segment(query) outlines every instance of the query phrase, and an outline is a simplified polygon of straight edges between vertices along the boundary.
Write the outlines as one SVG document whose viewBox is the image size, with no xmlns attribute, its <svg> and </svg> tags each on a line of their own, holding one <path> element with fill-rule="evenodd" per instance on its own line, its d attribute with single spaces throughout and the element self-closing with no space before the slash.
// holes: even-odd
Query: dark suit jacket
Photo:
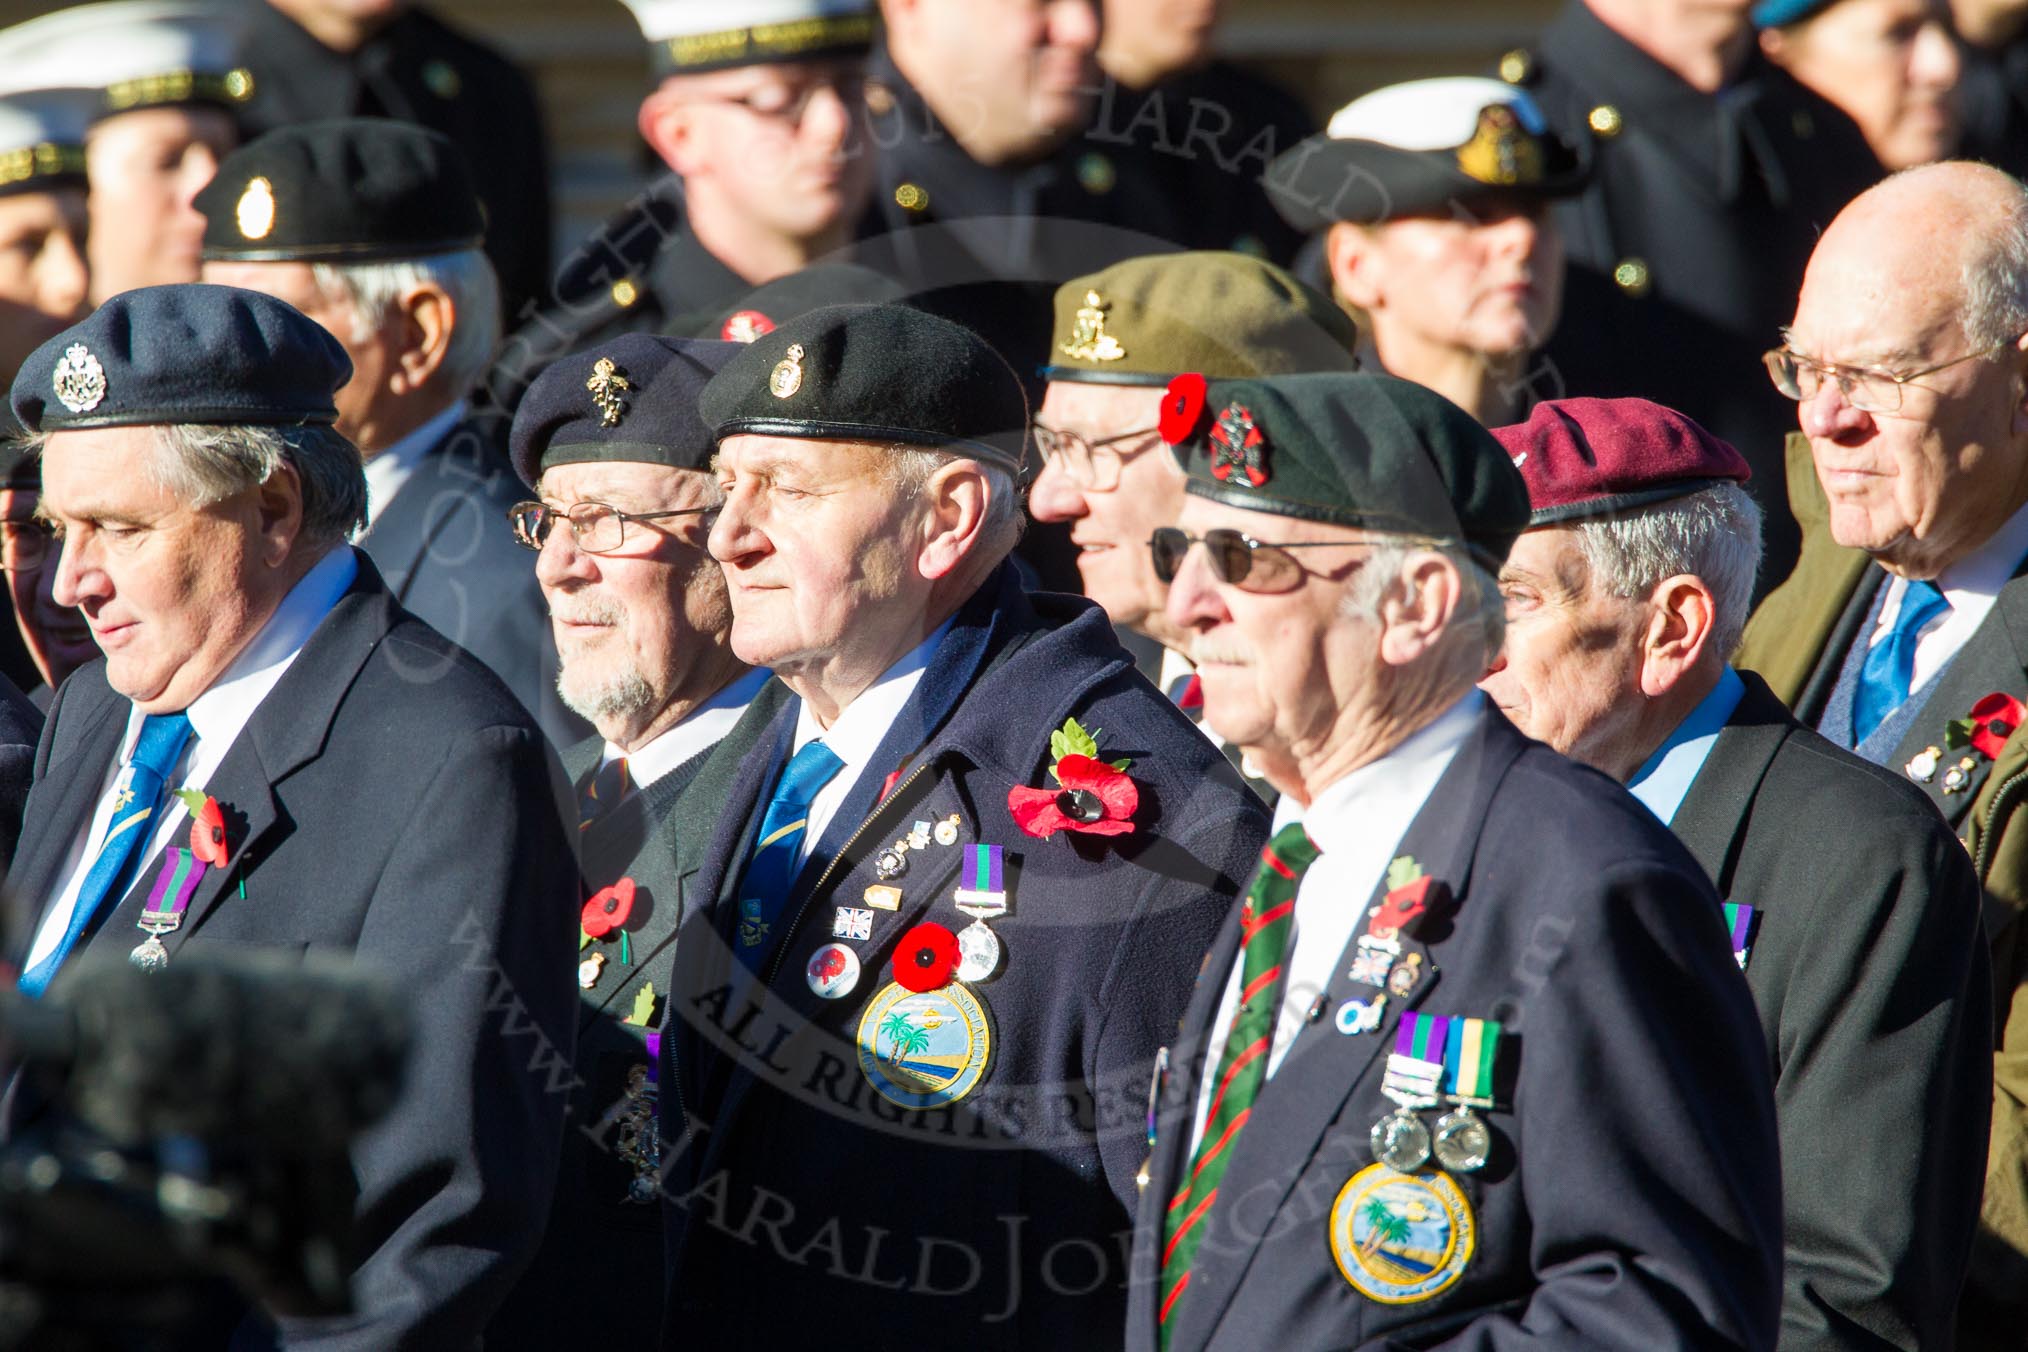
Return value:
<svg viewBox="0 0 2028 1352">
<path fill-rule="evenodd" d="M 578 1076 L 571 1099 L 555 1201 L 541 1250 L 487 1333 L 487 1348 L 551 1352 L 584 1336 L 583 1293 L 597 1289 L 613 1293 L 599 1304 L 598 1334 L 615 1348 L 652 1347 L 662 1320 L 663 1249 L 658 1197 L 644 1204 L 626 1200 L 635 1169 L 617 1154 L 619 1111 L 625 1106 L 627 1073 L 649 1061 L 645 1036 L 664 1027 L 675 958 L 674 942 L 686 904 L 685 883 L 696 874 L 698 849 L 683 844 L 709 825 L 741 762 L 737 756 L 713 758 L 707 748 L 578 833 L 578 849 L 586 894 L 627 876 L 638 885 L 628 927 L 633 966 L 621 966 L 616 941 L 596 944 L 609 960 L 597 985 L 580 995 L 575 1062 Z M 768 682 L 730 736 L 747 747 L 789 696 L 779 682 Z M 596 735 L 564 752 L 564 768 L 580 791 L 599 765 L 604 741 Z M 652 983 L 655 1007 L 646 1025 L 627 1024 L 638 993 Z M 558 961 L 573 969 L 588 947 Z"/>
<path fill-rule="evenodd" d="M 248 723 L 205 787 L 226 811 L 230 860 L 201 881 L 180 928 L 163 940 L 169 951 L 347 952 L 415 992 L 415 1048 L 401 1100 L 353 1149 L 360 1251 L 354 1319 L 284 1330 L 291 1348 L 470 1347 L 536 1245 L 553 1186 L 567 1084 L 574 985 L 556 953 L 567 949 L 578 882 L 561 814 L 568 787 L 533 722 L 489 671 L 396 605 L 370 562 L 361 557 L 358 577 Z M 46 908 L 122 738 L 131 705 L 107 685 L 103 662 L 85 667 L 64 684 L 48 717 L 11 884 L 32 917 Z M 146 861 L 132 889 L 86 941 L 92 952 L 123 957 L 138 942 L 137 918 L 162 859 Z M 250 1323 L 235 1346 L 260 1346 L 266 1336 Z M 33 930 L 15 935 L 17 963 Z"/>
<path fill-rule="evenodd" d="M 1117 1348 L 1122 1318 L 1125 1245 L 1144 1146 L 1140 1119 L 1154 1052 L 1181 1009 L 1203 950 L 1253 862 L 1265 833 L 1265 814 L 1206 740 L 1133 667 L 1100 610 L 1079 598 L 1021 594 L 1008 567 L 963 606 L 915 693 L 838 812 L 791 891 L 764 969 L 765 999 L 732 956 L 737 882 L 759 814 L 792 735 L 797 707 L 784 707 L 753 752 L 723 742 L 717 752 L 744 762 L 717 812 L 695 891 L 714 905 L 687 915 L 661 1065 L 670 1278 L 664 1345 L 804 1346 L 891 1347 L 903 1342 L 983 1348 Z M 986 1006 L 991 1038 L 983 1083 L 949 1107 L 904 1109 L 875 1093 L 862 1072 L 854 1032 L 889 976 L 899 937 L 921 921 L 964 927 L 952 897 L 965 847 L 980 842 L 1004 846 L 1012 909 L 991 924 L 1005 951 L 998 975 L 967 989 Z M 1099 734 L 1104 755 L 1129 758 L 1142 795 L 1131 836 L 1022 835 L 1006 805 L 1011 786 L 1046 784 L 1050 735 L 1071 715 Z M 917 822 L 957 815 L 959 842 L 911 854 L 898 911 L 875 911 L 869 939 L 853 944 L 864 973 L 847 998 L 823 1001 L 805 985 L 807 961 L 832 935 L 835 906 L 860 906 L 878 854 Z"/>
<path fill-rule="evenodd" d="M 1780 1196 L 1771 1085 L 1751 998 L 1735 965 L 1709 882 L 1677 841 L 1618 786 L 1529 740 L 1488 710 L 1396 847 L 1452 889 L 1455 907 L 1433 913 L 1402 943 L 1425 960 L 1406 999 L 1389 998 L 1377 1032 L 1343 1036 L 1327 1017 L 1300 1032 L 1236 1138 L 1187 1286 L 1171 1317 L 1171 1352 L 1228 1349 L 1664 1349 L 1769 1348 L 1774 1340 L 1780 1291 Z M 1402 1012 L 1500 1019 L 1515 1046 L 1497 1071 L 1494 1156 L 1483 1171 L 1454 1178 L 1475 1215 L 1476 1251 L 1453 1286 L 1427 1299 L 1397 1305 L 1369 1301 L 1338 1271 L 1328 1234 L 1335 1198 L 1372 1161 L 1368 1130 L 1394 1108 L 1380 1090 Z M 1235 907 L 1214 944 L 1177 1038 L 1139 1215 L 1127 1348 L 1155 1349 L 1164 1216 L 1188 1168 L 1189 1138 L 1217 1008 L 1239 947 L 1240 917 Z M 1320 1007 L 1375 993 L 1336 976 Z"/>
<path fill-rule="evenodd" d="M 1747 693 L 1711 751 L 1671 824 L 1728 899 L 1760 912 L 1746 972 L 1762 1021 L 1781 1134 L 1786 1248 L 1782 1350 L 1946 1348 L 1979 1213 L 1991 1102 L 1991 985 L 1977 886 L 1968 857 L 1932 804 L 1907 779 L 1864 761 L 1797 723 L 1758 676 L 1746 672 Z"/>
<path fill-rule="evenodd" d="M 531 496 L 478 419 L 459 423 L 418 463 L 416 470 L 374 520 L 358 546 L 372 558 L 397 602 L 491 668 L 531 713 L 556 747 L 572 746 L 590 733 L 588 723 L 563 705 L 553 686 L 558 664 L 546 605 L 535 575 L 536 556 L 515 541 L 505 515 L 512 505 Z"/>
<path fill-rule="evenodd" d="M 43 726 L 43 713 L 10 682 L 0 677 L 0 875 L 4 875 L 12 858 L 20 832 L 25 805 L 33 780 L 35 751 Z"/>
</svg>

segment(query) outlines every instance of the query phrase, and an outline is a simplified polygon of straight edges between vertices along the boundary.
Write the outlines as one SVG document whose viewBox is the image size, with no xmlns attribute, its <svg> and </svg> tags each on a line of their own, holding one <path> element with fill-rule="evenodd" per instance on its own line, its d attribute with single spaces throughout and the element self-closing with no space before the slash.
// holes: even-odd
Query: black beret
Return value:
<svg viewBox="0 0 2028 1352">
<path fill-rule="evenodd" d="M 801 315 L 827 306 L 884 303 L 902 299 L 907 292 L 900 282 L 871 268 L 849 263 L 818 263 L 803 268 L 755 288 L 702 325 L 692 336 L 747 343 Z"/>
<path fill-rule="evenodd" d="M 1214 382 L 1189 374 L 1171 382 L 1161 413 L 1162 432 L 1187 476 L 1187 492 L 1235 507 L 1296 518 L 1467 544 L 1496 566 L 1529 523 L 1530 502 L 1522 476 L 1494 437 L 1464 410 L 1419 384 L 1378 373 L 1307 374 Z"/>
<path fill-rule="evenodd" d="M 229 154 L 194 201 L 205 220 L 203 258 L 259 261 L 310 260 L 340 262 L 420 257 L 477 248 L 485 236 L 484 216 L 466 158 L 454 143 L 436 131 L 384 118 L 347 118 L 287 125 L 259 137 Z"/>
<path fill-rule="evenodd" d="M 16 418 L 31 432 L 137 425 L 211 424 L 302 425 L 335 422 L 333 395 L 351 379 L 352 365 L 343 347 L 322 326 L 284 302 L 261 293 L 224 286 L 189 283 L 140 288 L 112 297 L 86 318 L 38 347 L 14 376 L 10 402 Z"/>
<path fill-rule="evenodd" d="M 742 347 L 734 343 L 625 333 L 597 347 L 561 358 L 545 367 L 528 389 L 515 414 L 508 439 L 515 473 L 532 489 L 546 468 L 567 463 L 620 461 L 666 465 L 682 469 L 707 470 L 714 448 L 714 438 L 697 411 L 699 398 L 707 383 Z"/>
<path fill-rule="evenodd" d="M 1262 180 L 1276 209 L 1296 230 L 1315 231 L 1335 222 L 1375 224 L 1407 216 L 1437 213 L 1498 197 L 1548 200 L 1573 194 L 1585 186 L 1589 168 L 1577 151 L 1555 134 L 1528 93 L 1489 78 L 1449 77 L 1390 86 L 1355 101 L 1335 114 L 1328 132 L 1308 138 L 1277 157 Z"/>
<path fill-rule="evenodd" d="M 733 358 L 705 390 L 700 409 L 719 439 L 741 434 L 851 441 L 899 443 L 975 456 L 1018 475 L 1022 466 L 1028 419 L 1027 399 L 1018 378 L 997 351 L 975 332 L 951 321 L 902 305 L 826 307 L 801 316 L 756 339 Z"/>
</svg>

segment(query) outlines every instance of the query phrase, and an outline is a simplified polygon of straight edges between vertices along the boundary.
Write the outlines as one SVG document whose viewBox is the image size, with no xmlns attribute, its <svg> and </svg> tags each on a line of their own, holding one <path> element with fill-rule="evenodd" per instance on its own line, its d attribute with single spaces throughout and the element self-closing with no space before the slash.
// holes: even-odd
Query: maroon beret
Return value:
<svg viewBox="0 0 2028 1352">
<path fill-rule="evenodd" d="M 1732 445 L 1714 436 L 1685 415 L 1641 398 L 1548 400 L 1536 406 L 1527 422 L 1491 429 L 1525 480 L 1531 503 L 1530 528 L 1609 515 L 1658 504 L 1725 483 L 1744 483 L 1751 474 L 1746 460 Z"/>
</svg>

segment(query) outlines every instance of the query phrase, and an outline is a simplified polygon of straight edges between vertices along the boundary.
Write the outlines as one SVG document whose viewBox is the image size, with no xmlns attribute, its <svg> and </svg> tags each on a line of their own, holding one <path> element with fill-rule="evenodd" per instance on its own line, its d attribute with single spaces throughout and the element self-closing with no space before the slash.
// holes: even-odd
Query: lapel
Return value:
<svg viewBox="0 0 2028 1352">
<path fill-rule="evenodd" d="M 1751 809 L 1763 777 L 1796 723 L 1758 674 L 1741 671 L 1745 692 L 1717 739 L 1669 825 L 1712 880 L 1722 898 L 1729 898 L 1732 876 Z"/>
<path fill-rule="evenodd" d="M 1887 768 L 1912 780 L 1926 791 L 1955 830 L 1960 830 L 1968 809 L 1981 794 L 1994 763 L 1968 749 L 1952 750 L 1945 746 L 1946 723 L 1966 717 L 1981 697 L 1999 690 L 2018 697 L 2028 695 L 2028 662 L 2024 662 L 2024 637 L 2028 637 L 2028 577 L 2016 577 L 2002 589 L 1986 619 L 1932 683 L 1920 710 L 1887 763 Z M 1906 774 L 1908 761 L 1934 744 L 1939 750 L 1939 768 L 1927 784 Z M 1959 792 L 1945 794 L 1943 785 L 1949 768 L 1968 755 L 1974 762 L 1966 788 Z"/>
<path fill-rule="evenodd" d="M 30 824 L 7 876 L 7 889 L 25 922 L 12 930 L 8 953 L 18 966 L 26 956 L 42 917 L 63 880 L 63 867 L 76 838 L 89 825 L 126 726 L 129 703 L 105 685 L 103 664 L 95 664 L 69 684 L 52 721 L 52 736 L 61 732 L 69 744 L 59 760 L 53 757 L 32 789 L 24 810 L 24 822 Z M 74 740 L 63 725 L 73 719 L 78 727 Z"/>
<path fill-rule="evenodd" d="M 461 421 L 420 459 L 411 477 L 360 538 L 357 546 L 372 558 L 397 602 L 406 600 L 434 535 L 441 529 L 450 515 L 442 510 L 432 514 L 431 507 L 439 501 L 438 485 L 448 481 L 445 446 L 468 428 Z"/>
<path fill-rule="evenodd" d="M 244 885 L 258 863 L 293 827 L 274 791 L 276 785 L 321 753 L 331 722 L 357 674 L 401 614 L 370 560 L 360 557 L 356 581 L 318 628 L 231 746 L 205 787 L 226 812 L 229 858 L 226 866 L 208 870 L 188 903 L 182 925 L 162 940 L 172 957 L 230 892 Z M 137 943 L 135 922 L 167 855 L 159 850 L 141 868 L 131 889 L 99 927 L 113 946 Z M 289 904 L 289 898 L 258 899 L 256 903 Z"/>
<path fill-rule="evenodd" d="M 1485 712 L 1475 733 L 1461 748 L 1391 854 L 1412 856 L 1454 893 L 1449 910 L 1426 915 L 1402 942 L 1403 954 L 1422 953 L 1422 975 L 1405 997 L 1388 996 L 1380 1027 L 1373 1033 L 1348 1036 L 1337 1032 L 1332 1014 L 1348 999 L 1373 997 L 1373 988 L 1353 983 L 1347 974 L 1351 944 L 1341 956 L 1323 998 L 1324 1017 L 1303 1027 L 1256 1101 L 1248 1125 L 1228 1147 L 1234 1152 L 1218 1191 L 1225 1198 L 1246 1198 L 1250 1214 L 1272 1216 L 1278 1211 L 1347 1103 L 1391 1045 L 1402 1012 L 1416 1008 L 1439 981 L 1432 946 L 1471 918 L 1470 875 L 1478 841 L 1493 791 L 1528 743 L 1497 712 Z M 1226 1251 L 1193 1270 L 1189 1299 L 1183 1301 L 1174 1342 L 1179 1349 L 1207 1344 L 1271 1226 L 1242 1226 L 1232 1235 L 1217 1234 Z M 1197 1093 L 1194 1084 L 1174 1132 L 1187 1139 Z M 1214 1207 L 1210 1221 L 1233 1214 L 1228 1204 Z M 1378 881 L 1367 905 L 1377 904 L 1387 887 Z M 1222 990 L 1230 962 L 1214 982 Z"/>
<path fill-rule="evenodd" d="M 1820 717 L 1860 631 L 1887 576 L 1884 569 L 1870 564 L 1865 570 L 1832 628 L 1815 666 L 1793 706 L 1796 716 L 1806 724 L 1814 726 Z"/>
</svg>

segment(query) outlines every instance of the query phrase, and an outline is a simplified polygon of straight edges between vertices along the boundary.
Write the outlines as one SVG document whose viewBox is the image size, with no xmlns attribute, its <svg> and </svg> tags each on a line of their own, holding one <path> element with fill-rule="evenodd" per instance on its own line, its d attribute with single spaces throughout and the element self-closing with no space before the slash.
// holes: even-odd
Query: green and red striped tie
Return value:
<svg viewBox="0 0 2028 1352">
<path fill-rule="evenodd" d="M 1159 1316 L 1162 1346 L 1168 1344 L 1171 1318 L 1190 1279 L 1190 1267 L 1232 1149 L 1265 1080 L 1292 933 L 1295 898 L 1302 875 L 1320 853 L 1298 823 L 1280 830 L 1265 849 L 1242 910 L 1241 995 L 1216 1073 L 1215 1086 L 1188 1178 L 1167 1207 Z"/>
</svg>

